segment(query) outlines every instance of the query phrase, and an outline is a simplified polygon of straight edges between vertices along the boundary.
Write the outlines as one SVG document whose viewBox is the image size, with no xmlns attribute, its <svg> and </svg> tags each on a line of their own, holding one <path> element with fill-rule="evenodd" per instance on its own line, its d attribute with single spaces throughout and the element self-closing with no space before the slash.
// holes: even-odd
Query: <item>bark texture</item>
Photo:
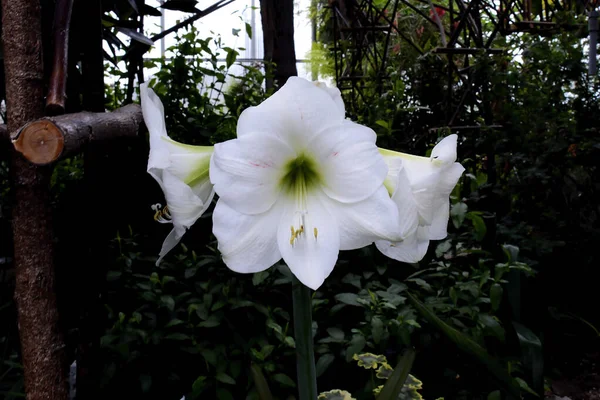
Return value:
<svg viewBox="0 0 600 400">
<path fill-rule="evenodd" d="M 50 79 L 46 105 L 46 112 L 50 115 L 57 115 L 64 114 L 65 110 L 67 81 L 69 37 L 69 29 L 73 4 L 73 0 L 58 0 L 56 4 L 54 23 L 54 54 L 52 72 Z"/>
<path fill-rule="evenodd" d="M 266 83 L 267 88 L 280 87 L 285 84 L 290 76 L 297 76 L 297 72 L 294 39 L 294 0 L 260 0 L 262 25 L 263 29 L 264 61 L 273 63 L 273 78 L 268 78 Z"/>
<path fill-rule="evenodd" d="M 109 113 L 96 113 L 84 112 L 40 119 L 27 124 L 14 136 L 14 146 L 26 159 L 35 164 L 44 165 L 81 152 L 92 142 L 102 141 L 120 137 L 136 137 L 143 122 L 141 107 L 135 103 Z"/>
<path fill-rule="evenodd" d="M 53 264 L 53 248 L 48 187 L 52 170 L 47 167 L 38 167 L 28 162 L 18 152 L 12 152 L 11 174 L 15 198 L 12 218 L 14 242 L 14 258 L 16 278 L 15 298 L 17 306 L 26 395 L 28 400 L 66 400 L 68 395 L 67 366 L 65 360 L 64 342 L 59 328 L 55 292 L 55 280 Z M 9 132 L 14 132 L 27 123 L 43 116 L 44 109 L 41 13 L 39 0 L 2 0 L 2 22 L 6 80 L 7 126 Z"/>
</svg>

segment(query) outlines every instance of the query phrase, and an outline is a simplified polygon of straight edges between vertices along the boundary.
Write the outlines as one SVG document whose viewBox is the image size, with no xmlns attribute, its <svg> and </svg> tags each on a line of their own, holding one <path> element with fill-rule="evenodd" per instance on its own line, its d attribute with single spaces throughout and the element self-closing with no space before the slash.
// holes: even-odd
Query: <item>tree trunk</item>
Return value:
<svg viewBox="0 0 600 400">
<path fill-rule="evenodd" d="M 263 29 L 264 57 L 265 62 L 273 62 L 273 77 L 267 79 L 267 88 L 280 87 L 286 83 L 287 79 L 291 76 L 297 76 L 297 72 L 294 39 L 294 4 L 293 0 L 260 0 L 262 25 Z"/>
<path fill-rule="evenodd" d="M 59 328 L 55 292 L 55 280 L 53 262 L 53 236 L 50 215 L 49 183 L 52 171 L 49 167 L 37 167 L 25 160 L 20 153 L 12 152 L 11 176 L 15 199 L 12 218 L 14 242 L 14 258 L 16 278 L 15 298 L 17 306 L 26 394 L 28 400 L 64 400 L 68 398 L 67 368 L 63 338 Z M 40 0 L 2 0 L 2 24 L 6 81 L 7 125 L 9 133 L 15 132 L 28 122 L 42 117 L 44 112 L 43 71 Z"/>
</svg>

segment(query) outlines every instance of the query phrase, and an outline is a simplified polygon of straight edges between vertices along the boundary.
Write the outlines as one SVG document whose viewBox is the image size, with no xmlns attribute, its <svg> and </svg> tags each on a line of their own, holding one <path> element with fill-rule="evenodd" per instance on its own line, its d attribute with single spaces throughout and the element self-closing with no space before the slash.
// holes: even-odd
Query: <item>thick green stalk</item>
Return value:
<svg viewBox="0 0 600 400">
<path fill-rule="evenodd" d="M 297 382 L 299 393 L 299 400 L 317 400 L 317 395 L 316 374 L 312 332 L 312 298 L 310 289 L 302 284 L 294 276 L 292 286 L 293 308 L 294 328 L 297 362 Z"/>
</svg>

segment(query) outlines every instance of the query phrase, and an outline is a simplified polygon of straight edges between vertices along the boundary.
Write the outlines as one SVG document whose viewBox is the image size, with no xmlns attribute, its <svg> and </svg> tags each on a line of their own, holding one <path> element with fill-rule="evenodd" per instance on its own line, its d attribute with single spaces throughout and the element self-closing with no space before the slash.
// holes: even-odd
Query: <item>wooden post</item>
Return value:
<svg viewBox="0 0 600 400">
<path fill-rule="evenodd" d="M 68 52 L 69 30 L 71 16 L 73 5 L 73 0 L 58 0 L 56 4 L 54 23 L 54 52 L 52 73 L 50 79 L 46 105 L 46 111 L 48 115 L 59 115 L 65 113 L 67 72 L 68 68 Z"/>
<path fill-rule="evenodd" d="M 29 161 L 34 164 L 43 165 L 49 164 L 58 160 L 81 152 L 92 142 L 97 142 L 119 137 L 135 137 L 138 133 L 143 120 L 140 106 L 136 104 L 130 104 L 111 113 L 94 113 L 84 112 L 40 119 L 29 123 L 19 130 L 12 140 L 15 148 L 20 153 Z"/>
<path fill-rule="evenodd" d="M 15 202 L 12 214 L 16 284 L 15 291 L 26 394 L 28 400 L 66 400 L 68 395 L 67 366 L 65 360 L 65 345 L 60 329 L 55 293 L 55 279 L 53 261 L 53 236 L 50 212 L 49 184 L 52 172 L 52 168 L 33 165 L 18 153 L 12 151 L 11 178 Z M 27 123 L 43 116 L 44 108 L 41 12 L 39 0 L 2 0 L 2 22 L 6 83 L 7 127 L 9 132 L 14 132 Z"/>
<path fill-rule="evenodd" d="M 293 20 L 294 12 L 294 4 L 293 0 L 260 0 L 261 14 L 263 31 L 264 53 L 264 61 L 275 63 L 274 70 L 274 79 L 267 79 L 266 86 L 270 88 L 275 86 L 280 87 L 286 83 L 287 79 L 291 76 L 296 76 L 297 72 L 294 41 L 294 24 Z"/>
</svg>

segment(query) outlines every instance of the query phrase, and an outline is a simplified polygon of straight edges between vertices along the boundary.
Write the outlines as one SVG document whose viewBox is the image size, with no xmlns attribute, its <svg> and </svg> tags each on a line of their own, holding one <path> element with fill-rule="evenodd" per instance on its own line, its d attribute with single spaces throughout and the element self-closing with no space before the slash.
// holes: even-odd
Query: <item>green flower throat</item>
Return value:
<svg viewBox="0 0 600 400">
<path fill-rule="evenodd" d="M 285 164 L 283 176 L 280 180 L 280 184 L 284 192 L 297 199 L 302 198 L 310 191 L 322 183 L 322 178 L 318 170 L 317 165 L 313 158 L 304 154 L 300 154 L 299 156 L 291 160 Z"/>
</svg>

